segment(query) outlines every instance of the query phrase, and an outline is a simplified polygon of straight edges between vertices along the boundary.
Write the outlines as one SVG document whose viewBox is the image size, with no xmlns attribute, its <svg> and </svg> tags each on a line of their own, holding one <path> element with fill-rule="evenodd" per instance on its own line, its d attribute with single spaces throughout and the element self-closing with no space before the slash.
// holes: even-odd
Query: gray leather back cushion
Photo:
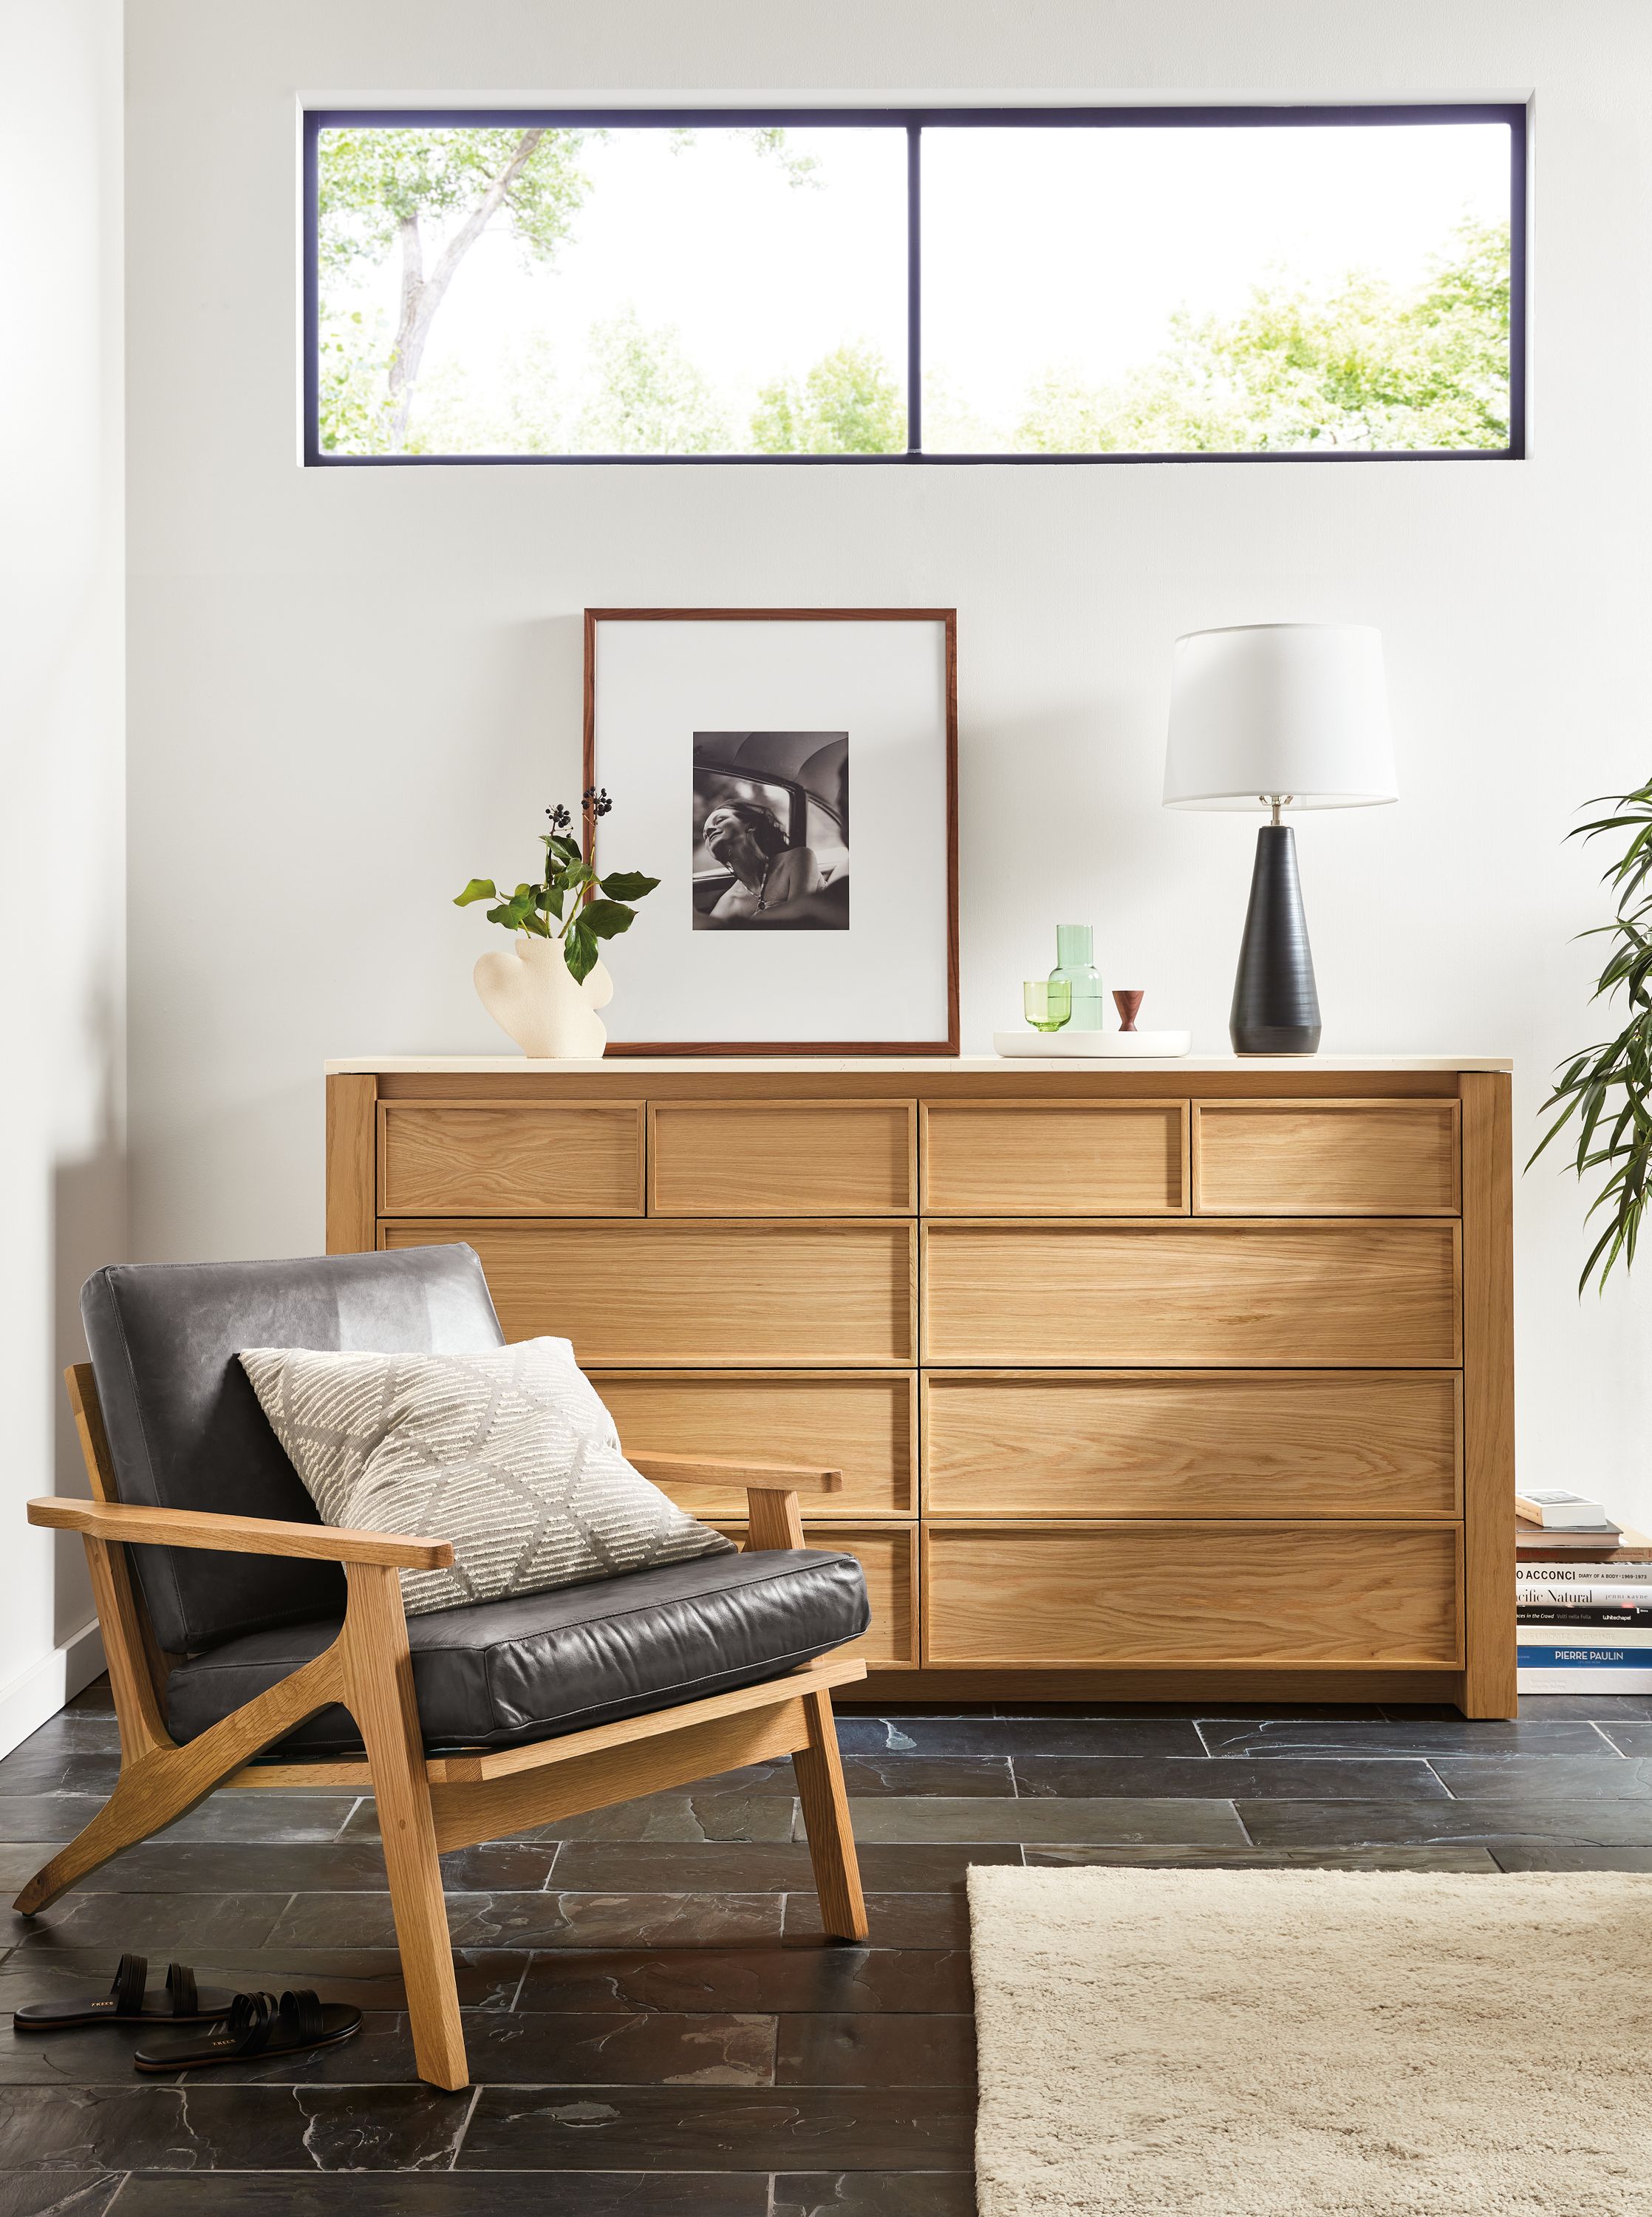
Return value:
<svg viewBox="0 0 1652 2217">
<path fill-rule="evenodd" d="M 272 1430 L 236 1355 L 244 1346 L 379 1352 L 471 1352 L 496 1348 L 504 1341 L 477 1254 L 463 1244 L 386 1252 L 254 1262 L 114 1266 L 96 1272 L 83 1286 L 80 1305 L 121 1500 L 131 1503 L 306 1522 L 319 1522 L 314 1505 Z M 345 1582 L 338 1565 L 273 1557 L 147 1547 L 132 1551 L 159 1644 L 169 1652 L 194 1654 L 250 1632 L 342 1612 Z"/>
</svg>

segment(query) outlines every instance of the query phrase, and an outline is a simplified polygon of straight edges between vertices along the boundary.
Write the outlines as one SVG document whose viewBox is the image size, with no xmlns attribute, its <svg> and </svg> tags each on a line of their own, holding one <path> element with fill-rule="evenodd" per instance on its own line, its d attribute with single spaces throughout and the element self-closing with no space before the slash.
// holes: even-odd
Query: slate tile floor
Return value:
<svg viewBox="0 0 1652 2217">
<path fill-rule="evenodd" d="M 28 1921 L 5 1911 L 0 1967 L 0 2217 L 970 2217 L 973 2049 L 963 1874 L 971 1862 L 1652 1871 L 1652 1697 L 1532 1698 L 1516 1724 L 1468 1724 L 1451 1711 L 1348 1707 L 1279 1714 L 1188 1709 L 845 1715 L 841 1730 L 873 1927 L 866 1948 L 823 1945 L 787 1764 L 770 1764 L 447 1858 L 447 1880 L 474 2086 L 452 2097 L 420 2086 L 413 2070 L 372 1803 L 348 1795 L 223 1794 Z M 133 2078 L 128 2035 L 101 2030 L 18 2041 L 9 2012 L 44 1994 L 102 1993 L 122 1948 L 193 1961 L 210 1983 L 250 1987 L 309 1984 L 367 2012 L 363 2035 L 341 2050 L 166 2083 Z M 0 1764 L 0 1886 L 8 1895 L 94 1812 L 116 1768 L 114 1722 L 100 1684 Z"/>
</svg>

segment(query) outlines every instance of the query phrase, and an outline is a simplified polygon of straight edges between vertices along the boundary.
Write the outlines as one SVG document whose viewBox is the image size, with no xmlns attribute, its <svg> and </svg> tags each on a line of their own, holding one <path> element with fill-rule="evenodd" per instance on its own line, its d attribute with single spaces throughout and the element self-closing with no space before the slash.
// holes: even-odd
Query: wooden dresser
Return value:
<svg viewBox="0 0 1652 2217">
<path fill-rule="evenodd" d="M 569 1336 L 634 1452 L 737 1454 L 841 1465 L 847 1485 L 811 1533 L 861 1558 L 873 1601 L 871 1696 L 1450 1701 L 1478 1718 L 1514 1714 L 1510 1102 L 1507 1065 L 1481 1060 L 1188 1061 L 1142 1067 L 1037 1060 L 650 1060 L 548 1065 L 502 1058 L 361 1060 L 329 1065 L 327 1232 L 331 1252 L 465 1239 L 479 1251 L 508 1336 Z M 696 1506 L 734 1532 L 744 1497 L 731 1491 L 723 1514 Z"/>
</svg>

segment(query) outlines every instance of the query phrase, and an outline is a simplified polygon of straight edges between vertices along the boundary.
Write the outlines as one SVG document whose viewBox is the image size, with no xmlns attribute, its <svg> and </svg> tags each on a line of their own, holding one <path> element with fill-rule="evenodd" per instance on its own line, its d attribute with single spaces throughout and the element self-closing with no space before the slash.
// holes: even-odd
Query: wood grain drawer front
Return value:
<svg viewBox="0 0 1652 2217">
<path fill-rule="evenodd" d="M 1321 1102 L 1277 1101 L 1202 1102 L 1194 1104 L 1194 1209 L 1203 1213 L 1309 1215 L 1455 1214 L 1460 1207 L 1458 1105 L 1455 1100 Z"/>
<path fill-rule="evenodd" d="M 909 1224 L 650 1220 L 601 1222 L 395 1221 L 381 1226 L 381 1244 L 392 1249 L 464 1239 L 478 1249 L 508 1339 L 546 1334 L 570 1337 L 582 1367 L 848 1368 L 910 1363 L 915 1318 L 915 1228 Z"/>
<path fill-rule="evenodd" d="M 1186 1102 L 1092 1105 L 1088 1103 L 925 1102 L 923 1112 L 923 1208 L 925 1214 L 1059 1216 L 1187 1214 L 1188 1207 L 1189 1108 Z"/>
<path fill-rule="evenodd" d="M 1460 1663 L 1458 1626 L 1458 1531 L 1450 1526 L 1214 1523 L 998 1527 L 935 1524 L 924 1527 L 923 1659 L 935 1664 L 1450 1664 Z"/>
<path fill-rule="evenodd" d="M 805 1544 L 854 1555 L 863 1565 L 872 1620 L 866 1637 L 832 1653 L 860 1658 L 874 1667 L 915 1667 L 917 1661 L 918 1543 L 916 1525 L 846 1524 L 805 1519 Z M 743 1547 L 747 1531 L 742 1520 L 706 1517 Z"/>
<path fill-rule="evenodd" d="M 924 1362 L 940 1365 L 1117 1366 L 1169 1365 L 1406 1367 L 1459 1364 L 1458 1226 L 1453 1221 L 1331 1221 L 1306 1224 L 1224 1221 L 1143 1224 L 932 1223 L 924 1227 Z"/>
<path fill-rule="evenodd" d="M 823 1466 L 844 1472 L 843 1491 L 830 1496 L 829 1507 L 836 1515 L 913 1516 L 915 1512 L 916 1377 L 913 1373 L 717 1373 L 696 1374 L 652 1370 L 593 1372 L 592 1381 L 613 1415 L 626 1452 Z M 724 1497 L 698 1491 L 683 1502 L 699 1516 L 743 1516 L 746 1490 L 736 1485 Z"/>
<path fill-rule="evenodd" d="M 916 1104 L 913 1102 L 848 1103 L 798 1102 L 651 1102 L 650 1210 L 660 1214 L 714 1216 L 911 1215 L 916 1208 Z"/>
<path fill-rule="evenodd" d="M 1461 1380 L 1455 1372 L 928 1372 L 923 1374 L 924 1508 L 925 1516 L 1454 1516 L 1461 1514 Z"/>
<path fill-rule="evenodd" d="M 552 1216 L 641 1215 L 644 1210 L 644 1103 L 613 1102 L 546 1105 L 397 1102 L 379 1103 L 379 1207 L 381 1214 Z"/>
</svg>

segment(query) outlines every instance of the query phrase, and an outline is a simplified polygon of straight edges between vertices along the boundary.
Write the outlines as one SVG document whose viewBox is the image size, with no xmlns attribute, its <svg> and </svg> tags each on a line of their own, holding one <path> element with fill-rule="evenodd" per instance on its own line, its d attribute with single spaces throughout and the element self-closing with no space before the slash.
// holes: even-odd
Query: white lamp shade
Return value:
<svg viewBox="0 0 1652 2217">
<path fill-rule="evenodd" d="M 1261 795 L 1289 795 L 1297 808 L 1359 806 L 1390 802 L 1397 798 L 1380 633 L 1361 625 L 1270 624 L 1193 633 L 1175 640 L 1163 805 L 1193 809 L 1256 809 Z"/>
</svg>

